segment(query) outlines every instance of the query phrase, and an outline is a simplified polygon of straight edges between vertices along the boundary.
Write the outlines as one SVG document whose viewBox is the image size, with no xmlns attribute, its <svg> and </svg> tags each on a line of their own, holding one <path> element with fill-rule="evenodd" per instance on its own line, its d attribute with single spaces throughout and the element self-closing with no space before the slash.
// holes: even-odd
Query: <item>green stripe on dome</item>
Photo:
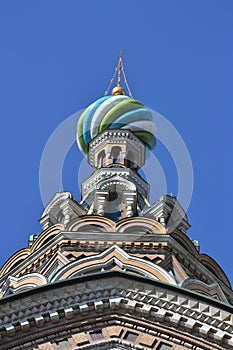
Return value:
<svg viewBox="0 0 233 350">
<path fill-rule="evenodd" d="M 131 100 L 126 100 L 122 101 L 109 110 L 103 118 L 99 126 L 98 133 L 102 132 L 104 130 L 108 129 L 109 125 L 113 123 L 115 119 L 119 117 L 121 115 L 132 110 L 137 109 L 143 107 L 143 104 L 138 101 L 129 99 Z"/>
<path fill-rule="evenodd" d="M 154 149 L 156 145 L 156 140 L 155 136 L 148 132 L 142 131 L 135 131 L 137 132 L 133 132 L 135 136 L 136 136 L 143 142 L 147 144 L 150 149 Z"/>
<path fill-rule="evenodd" d="M 78 142 L 81 148 L 84 151 L 85 155 L 88 151 L 88 148 L 84 140 L 83 135 L 83 124 L 86 113 L 89 107 L 88 108 L 84 110 L 84 111 L 81 115 L 78 121 L 77 128 L 77 136 Z"/>
</svg>

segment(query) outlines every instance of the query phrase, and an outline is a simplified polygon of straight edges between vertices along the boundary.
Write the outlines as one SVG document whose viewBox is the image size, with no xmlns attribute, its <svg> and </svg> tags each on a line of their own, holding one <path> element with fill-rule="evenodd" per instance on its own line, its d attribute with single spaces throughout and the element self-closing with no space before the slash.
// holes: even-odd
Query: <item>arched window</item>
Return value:
<svg viewBox="0 0 233 350">
<path fill-rule="evenodd" d="M 121 201 L 122 199 L 119 191 L 118 193 L 116 190 L 116 186 L 114 186 L 115 188 L 112 188 L 109 192 L 109 218 L 114 221 L 116 221 L 120 219 L 121 217 Z"/>
<path fill-rule="evenodd" d="M 98 154 L 97 159 L 97 167 L 100 168 L 105 166 L 106 155 L 104 150 L 103 150 Z"/>
<path fill-rule="evenodd" d="M 113 146 L 111 150 L 110 158 L 112 159 L 113 164 L 117 164 L 120 163 L 120 157 L 121 147 L 117 146 Z"/>
</svg>

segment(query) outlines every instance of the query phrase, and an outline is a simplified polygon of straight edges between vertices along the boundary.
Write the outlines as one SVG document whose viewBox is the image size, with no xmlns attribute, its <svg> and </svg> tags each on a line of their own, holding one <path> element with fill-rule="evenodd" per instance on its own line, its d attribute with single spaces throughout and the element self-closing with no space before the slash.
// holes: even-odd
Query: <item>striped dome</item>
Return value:
<svg viewBox="0 0 233 350">
<path fill-rule="evenodd" d="M 145 108 L 143 104 L 124 95 L 119 95 L 117 96 L 106 96 L 99 99 L 94 102 L 88 107 L 84 111 L 79 118 L 77 128 L 77 142 L 80 149 L 85 155 L 88 151 L 88 144 L 93 138 L 106 129 L 129 129 L 150 149 L 155 148 L 156 140 L 154 135 L 156 131 L 156 127 L 153 121 L 151 112 Z"/>
</svg>

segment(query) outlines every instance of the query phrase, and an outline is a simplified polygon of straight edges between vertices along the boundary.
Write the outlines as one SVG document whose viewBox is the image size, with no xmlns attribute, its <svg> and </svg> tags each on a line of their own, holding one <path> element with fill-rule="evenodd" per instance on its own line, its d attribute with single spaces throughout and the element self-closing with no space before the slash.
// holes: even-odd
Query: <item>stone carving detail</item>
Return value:
<svg viewBox="0 0 233 350">
<path fill-rule="evenodd" d="M 233 345 L 232 306 L 222 307 L 222 303 L 210 303 L 209 298 L 197 298 L 195 294 L 182 292 L 179 288 L 172 289 L 159 282 L 155 285 L 144 281 L 130 279 L 125 275 L 111 272 L 99 279 L 82 281 L 82 278 L 77 279 L 68 284 L 58 284 L 52 288 L 41 290 L 30 295 L 22 294 L 20 299 L 12 300 L 9 304 L 7 300 L 2 299 L 0 311 L 0 330 L 1 338 L 0 343 L 1 349 L 6 349 L 15 345 L 38 339 L 42 333 L 45 338 L 47 332 L 51 332 L 50 340 L 57 336 L 61 324 L 73 327 L 84 317 L 88 320 L 88 314 L 93 316 L 102 314 L 104 318 L 113 313 L 119 316 L 122 322 L 126 315 L 125 323 L 134 325 L 139 319 L 141 328 L 146 325 L 148 333 L 155 336 L 159 333 L 170 334 L 175 344 L 183 344 L 186 340 L 187 347 L 191 349 L 203 348 L 208 349 L 230 349 Z M 24 332 L 24 338 L 19 337 L 20 332 Z M 148 329 L 148 320 L 152 327 Z M 84 326 L 81 331 L 87 331 Z M 25 333 L 26 329 L 31 332 Z M 93 329 L 93 324 L 89 326 Z"/>
<path fill-rule="evenodd" d="M 114 245 L 103 252 L 97 255 L 94 255 L 78 260 L 66 265 L 62 268 L 53 276 L 52 281 L 55 281 L 64 279 L 71 278 L 91 273 L 92 271 L 96 272 L 96 270 L 101 271 L 109 270 L 107 269 L 110 264 L 110 269 L 114 270 L 114 266 L 118 267 L 117 270 L 127 271 L 132 272 L 135 274 L 142 275 L 153 279 L 160 280 L 164 282 L 176 285 L 175 279 L 164 269 L 157 265 L 145 260 L 135 257 L 131 256 L 124 251 L 116 245 Z"/>
</svg>

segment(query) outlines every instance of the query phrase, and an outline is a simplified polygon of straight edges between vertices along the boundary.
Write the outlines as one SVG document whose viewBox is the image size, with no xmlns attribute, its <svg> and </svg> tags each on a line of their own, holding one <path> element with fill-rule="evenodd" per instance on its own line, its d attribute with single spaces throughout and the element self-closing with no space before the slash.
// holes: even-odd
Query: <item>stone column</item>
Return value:
<svg viewBox="0 0 233 350">
<path fill-rule="evenodd" d="M 108 191 L 106 191 L 96 190 L 95 193 L 94 207 L 97 214 L 97 215 L 104 216 L 106 212 L 106 208 L 108 193 Z"/>
<path fill-rule="evenodd" d="M 40 224 L 42 225 L 43 229 L 44 230 L 53 225 L 53 223 L 49 214 L 47 214 L 39 220 Z"/>
<path fill-rule="evenodd" d="M 136 204 L 137 194 L 134 192 L 125 192 L 124 195 L 124 199 L 126 207 L 126 217 L 131 217 L 135 215 L 136 208 Z"/>
<path fill-rule="evenodd" d="M 69 222 L 70 222 L 72 214 L 72 210 L 71 209 L 68 201 L 64 201 L 66 202 L 63 202 L 61 206 L 60 206 L 62 210 L 62 212 L 64 216 L 64 220 L 63 223 L 65 227 Z"/>
</svg>

